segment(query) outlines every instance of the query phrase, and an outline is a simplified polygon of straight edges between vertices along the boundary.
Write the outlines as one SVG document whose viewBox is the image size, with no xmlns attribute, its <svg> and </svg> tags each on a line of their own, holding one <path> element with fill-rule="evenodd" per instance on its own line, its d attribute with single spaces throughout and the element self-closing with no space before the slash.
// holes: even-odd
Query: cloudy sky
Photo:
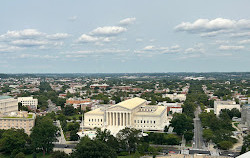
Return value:
<svg viewBox="0 0 250 158">
<path fill-rule="evenodd" d="M 210 0 L 205 2 L 200 0 L 95 0 L 88 1 L 84 0 L 22 0 L 0 1 L 0 73 L 73 73 L 77 72 L 90 73 L 107 72 L 111 73 L 122 72 L 195 72 L 250 71 L 250 0 Z"/>
</svg>

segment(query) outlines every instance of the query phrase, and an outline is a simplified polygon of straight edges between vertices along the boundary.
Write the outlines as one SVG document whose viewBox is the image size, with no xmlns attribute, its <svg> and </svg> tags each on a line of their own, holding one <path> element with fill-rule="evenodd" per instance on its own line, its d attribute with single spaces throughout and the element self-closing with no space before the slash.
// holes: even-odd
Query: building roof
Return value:
<svg viewBox="0 0 250 158">
<path fill-rule="evenodd" d="M 144 99 L 138 98 L 140 97 L 137 97 L 127 100 L 121 102 L 113 106 L 121 106 L 128 109 L 132 109 L 146 102 L 146 100 Z"/>
<path fill-rule="evenodd" d="M 86 113 L 85 112 L 85 116 L 87 114 L 95 114 L 99 115 L 104 114 L 104 111 L 101 110 L 101 108 L 97 108 L 97 109 L 90 111 Z"/>
<path fill-rule="evenodd" d="M 152 116 L 156 116 L 161 115 L 163 111 L 167 109 L 167 107 L 161 106 L 157 106 L 157 109 L 154 111 L 146 111 L 140 112 L 140 111 L 135 114 L 138 115 L 143 115 L 150 116 L 148 115 Z"/>
<path fill-rule="evenodd" d="M 250 151 L 247 152 L 235 158 L 246 158 L 250 157 Z"/>
<path fill-rule="evenodd" d="M 4 99 L 8 99 L 12 97 L 8 96 L 0 96 L 0 100 Z"/>
</svg>

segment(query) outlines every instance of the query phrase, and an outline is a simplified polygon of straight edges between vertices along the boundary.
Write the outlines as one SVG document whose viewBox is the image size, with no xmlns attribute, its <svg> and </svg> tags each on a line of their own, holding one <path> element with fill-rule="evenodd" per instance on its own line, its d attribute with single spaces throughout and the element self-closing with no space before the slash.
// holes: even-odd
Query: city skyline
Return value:
<svg viewBox="0 0 250 158">
<path fill-rule="evenodd" d="M 64 0 L 49 1 L 47 0 L 34 2 L 29 0 L 22 1 L 9 1 L 1 2 L 0 9 L 0 16 L 2 23 L 0 30 L 0 73 L 7 73 L 124 73 L 159 72 L 250 72 L 249 54 L 250 34 L 250 12 L 248 7 L 250 2 L 246 0 L 238 0 L 240 1 L 227 0 L 203 2 L 198 0 L 182 1 L 129 1 L 117 1 L 113 0 L 84 2 L 85 1 L 74 1 L 74 3 Z"/>
</svg>

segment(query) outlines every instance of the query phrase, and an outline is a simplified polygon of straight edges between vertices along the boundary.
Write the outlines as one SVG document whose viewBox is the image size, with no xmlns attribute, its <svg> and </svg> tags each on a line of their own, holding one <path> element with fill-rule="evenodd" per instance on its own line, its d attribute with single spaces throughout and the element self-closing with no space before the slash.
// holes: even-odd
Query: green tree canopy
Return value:
<svg viewBox="0 0 250 158">
<path fill-rule="evenodd" d="M 31 138 L 32 144 L 35 149 L 42 149 L 44 154 L 52 151 L 53 147 L 54 146 L 52 142 L 56 141 L 58 139 L 56 138 L 59 134 L 59 129 L 53 123 L 52 119 L 51 119 L 48 117 L 39 117 L 37 120 L 36 125 L 32 128 L 32 132 L 30 136 Z"/>
<path fill-rule="evenodd" d="M 170 126 L 174 127 L 174 130 L 173 131 L 177 133 L 179 135 L 183 135 L 185 132 L 193 129 L 193 125 L 192 124 L 193 120 L 184 114 L 181 114 L 175 113 L 171 121 L 170 122 Z"/>
<path fill-rule="evenodd" d="M 10 154 L 11 152 L 15 150 L 15 153 L 17 153 L 24 150 L 25 146 L 25 145 L 29 140 L 29 138 L 27 134 L 25 133 L 23 129 L 13 129 L 14 128 L 4 131 L 0 140 L 0 146 L 1 150 L 5 152 L 6 153 Z"/>
<path fill-rule="evenodd" d="M 127 127 L 119 131 L 118 135 L 117 133 L 117 138 L 120 145 L 121 145 L 121 149 L 123 149 L 125 151 L 130 152 L 128 153 L 135 152 L 137 150 L 138 144 L 139 146 L 141 136 L 139 135 L 141 134 L 140 131 L 133 128 L 127 128 Z"/>
<path fill-rule="evenodd" d="M 77 149 L 72 153 L 72 157 L 77 158 L 116 158 L 117 156 L 117 155 L 114 149 L 113 149 L 107 145 L 105 143 L 98 140 L 91 140 L 91 139 L 87 137 L 83 137 L 77 145 L 75 149 Z"/>
</svg>

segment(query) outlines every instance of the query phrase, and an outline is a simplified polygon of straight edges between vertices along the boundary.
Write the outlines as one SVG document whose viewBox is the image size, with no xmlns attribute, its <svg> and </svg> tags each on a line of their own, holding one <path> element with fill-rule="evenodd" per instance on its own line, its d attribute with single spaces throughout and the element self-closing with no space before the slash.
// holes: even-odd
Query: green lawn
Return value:
<svg viewBox="0 0 250 158">
<path fill-rule="evenodd" d="M 37 158 L 46 158 L 50 158 L 50 155 L 46 155 L 43 157 L 43 153 L 38 153 L 37 156 Z M 10 158 L 10 155 L 5 155 L 0 153 L 0 158 Z M 33 156 L 33 154 L 29 154 L 31 155 L 26 155 L 25 158 L 32 158 Z"/>
<path fill-rule="evenodd" d="M 134 158 L 134 155 L 128 155 L 126 156 L 119 156 L 116 158 Z"/>
</svg>

